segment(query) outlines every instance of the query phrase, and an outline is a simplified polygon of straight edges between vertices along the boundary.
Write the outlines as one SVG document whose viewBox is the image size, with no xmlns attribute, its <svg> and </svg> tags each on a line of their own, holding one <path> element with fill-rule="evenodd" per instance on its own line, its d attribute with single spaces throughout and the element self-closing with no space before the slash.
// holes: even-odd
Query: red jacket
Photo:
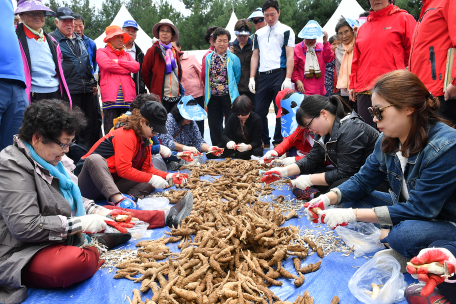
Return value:
<svg viewBox="0 0 456 304">
<path fill-rule="evenodd" d="M 303 41 L 295 46 L 294 51 L 294 67 L 291 80 L 294 84 L 300 79 L 303 83 L 306 95 L 325 95 L 326 93 L 325 83 L 326 63 L 332 62 L 335 58 L 329 42 L 323 44 L 319 42 L 316 44 L 315 51 L 316 55 L 318 59 L 319 66 L 321 73 L 321 77 L 317 78 L 304 78 L 305 71 L 305 67 L 307 47 Z"/>
<path fill-rule="evenodd" d="M 166 72 L 166 65 L 165 60 L 159 46 L 159 41 L 156 41 L 148 50 L 144 58 L 143 64 L 141 70 L 144 82 L 150 92 L 155 94 L 162 98 L 163 96 L 164 87 Z M 173 52 L 176 63 L 178 67 L 178 78 L 180 82 L 182 78 L 182 69 L 177 50 L 173 46 Z M 171 74 L 167 75 L 170 76 Z"/>
<path fill-rule="evenodd" d="M 303 138 L 308 135 L 308 129 L 305 129 L 298 127 L 291 135 L 283 139 L 282 143 L 281 143 L 273 149 L 279 154 L 277 155 L 281 156 L 293 147 L 307 155 L 312 147 L 312 146 L 307 139 Z M 296 156 L 295 159 L 297 161 L 306 156 Z"/>
<path fill-rule="evenodd" d="M 133 59 L 130 54 L 126 52 L 122 56 L 117 56 L 113 50 L 107 46 L 97 50 L 96 59 L 99 67 L 101 78 L 99 83 L 100 85 L 101 97 L 103 102 L 115 102 L 118 94 L 119 86 L 121 85 L 125 102 L 132 102 L 136 97 L 135 84 L 131 76 L 131 73 L 137 73 L 140 68 L 140 64 Z M 117 63 L 112 60 L 117 59 Z"/>
<path fill-rule="evenodd" d="M 153 166 L 150 145 L 146 146 L 143 151 L 139 151 L 140 143 L 143 139 L 137 136 L 133 130 L 125 130 L 121 127 L 112 131 L 97 141 L 87 154 L 80 159 L 84 159 L 93 154 L 98 154 L 102 156 L 106 159 L 111 174 L 115 174 L 122 178 L 140 183 L 145 183 L 149 182 L 153 175 L 157 175 L 165 179 L 166 179 L 167 173 L 156 169 Z M 139 164 L 134 169 L 132 162 L 138 153 L 144 153 L 140 160 Z"/>
<path fill-rule="evenodd" d="M 389 6 L 379 11 L 375 12 L 371 10 L 366 22 L 359 29 L 355 44 L 350 79 L 350 89 L 354 88 L 356 92 L 363 92 L 371 89 L 375 80 L 382 75 L 398 69 L 405 69 L 408 64 L 409 60 L 411 46 L 413 33 L 416 23 L 415 19 L 410 14 L 391 4 Z"/>
<path fill-rule="evenodd" d="M 420 17 L 414 33 L 410 58 L 409 70 L 418 76 L 428 89 L 434 96 L 440 96 L 444 95 L 443 88 L 443 84 L 445 76 L 447 53 L 448 49 L 456 46 L 456 0 L 423 0 L 423 4 Z M 452 68 L 453 85 L 456 85 L 456 59 Z"/>
</svg>

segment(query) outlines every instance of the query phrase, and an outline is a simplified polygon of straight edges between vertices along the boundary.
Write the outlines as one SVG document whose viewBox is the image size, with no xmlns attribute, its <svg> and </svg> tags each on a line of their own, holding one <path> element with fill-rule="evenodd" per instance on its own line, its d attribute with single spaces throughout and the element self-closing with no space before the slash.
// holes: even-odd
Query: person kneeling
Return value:
<svg viewBox="0 0 456 304">
<path fill-rule="evenodd" d="M 135 208 L 135 200 L 151 193 L 157 188 L 166 188 L 175 183 L 181 184 L 185 182 L 188 174 L 173 174 L 157 170 L 153 166 L 149 139 L 158 132 L 166 133 L 166 110 L 160 103 L 153 101 L 148 101 L 139 109 L 134 109 L 131 115 L 120 119 L 126 125 L 108 133 L 95 144 L 87 154 L 83 156 L 78 164 L 83 166 L 78 178 L 78 183 L 84 196 L 95 200 L 106 198 L 113 205 L 128 208 Z M 129 196 L 121 194 L 126 192 Z"/>
<path fill-rule="evenodd" d="M 230 157 L 233 158 L 238 158 L 246 160 L 250 159 L 252 155 L 259 157 L 263 157 L 263 143 L 261 140 L 261 135 L 263 126 L 262 121 L 259 115 L 252 111 L 252 101 L 245 95 L 241 95 L 234 100 L 232 108 L 232 114 L 229 118 L 222 134 L 222 141 L 219 147 L 226 147 L 225 152 L 219 157 L 224 158 Z"/>
</svg>

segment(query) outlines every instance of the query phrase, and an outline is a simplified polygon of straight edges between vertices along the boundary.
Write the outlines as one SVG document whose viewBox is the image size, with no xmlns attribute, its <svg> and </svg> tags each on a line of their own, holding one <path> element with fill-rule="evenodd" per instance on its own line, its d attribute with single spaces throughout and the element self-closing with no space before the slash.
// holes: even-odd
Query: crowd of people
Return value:
<svg viewBox="0 0 456 304">
<path fill-rule="evenodd" d="M 439 275 L 428 273 L 420 265 L 433 262 L 448 263 L 453 274 L 456 263 L 456 147 L 456 60 L 451 64 L 451 49 L 456 47 L 456 2 L 449 0 L 424 0 L 419 20 L 394 4 L 394 0 L 366 0 L 372 9 L 355 19 L 342 15 L 335 28 L 336 35 L 330 37 L 315 20 L 310 20 L 297 36 L 303 42 L 296 43 L 293 29 L 280 22 L 280 7 L 277 0 L 267 0 L 247 18 L 238 20 L 234 28 L 236 40 L 226 28 L 209 26 L 203 38 L 210 46 L 200 63 L 192 53 L 182 51 L 178 29 L 170 19 L 163 19 L 151 28 L 155 41 L 148 50 L 141 50 L 135 41 L 140 26 L 133 20 L 125 20 L 123 27 L 112 25 L 105 29 L 104 47 L 97 49 L 95 42 L 84 34 L 84 18 L 67 7 L 60 7 L 54 12 L 39 0 L 19 0 L 15 12 L 11 0 L 0 4 L 0 24 L 4 38 L 0 63 L 0 267 L 0 303 L 19 303 L 27 297 L 26 287 L 52 288 L 69 286 L 92 276 L 100 266 L 98 249 L 81 245 L 91 242 L 88 233 L 110 249 L 129 240 L 129 234 L 102 233 L 117 215 L 133 216 L 149 224 L 149 228 L 177 226 L 192 209 L 191 192 L 168 211 L 138 210 L 136 201 L 156 190 L 187 182 L 187 174 L 170 172 L 205 152 L 207 158 L 258 158 L 275 166 L 264 174 L 264 182 L 292 176 L 292 191 L 299 199 L 315 189 L 322 194 L 305 205 L 308 220 L 334 228 L 358 221 L 374 223 L 382 229 L 381 242 L 388 248 L 377 253 L 395 256 L 404 271 L 418 276 L 423 285 L 411 285 L 406 291 L 407 302 L 416 303 L 427 297 L 455 301 L 455 287 Z M 272 102 L 276 113 L 274 136 L 270 138 L 268 116 Z M 56 29 L 49 34 L 43 30 L 46 17 L 54 17 Z M 208 119 L 211 145 L 204 140 L 204 120 Z M 107 200 L 107 206 L 96 205 L 97 200 Z M 166 170 L 158 170 L 158 164 L 166 165 Z"/>
</svg>

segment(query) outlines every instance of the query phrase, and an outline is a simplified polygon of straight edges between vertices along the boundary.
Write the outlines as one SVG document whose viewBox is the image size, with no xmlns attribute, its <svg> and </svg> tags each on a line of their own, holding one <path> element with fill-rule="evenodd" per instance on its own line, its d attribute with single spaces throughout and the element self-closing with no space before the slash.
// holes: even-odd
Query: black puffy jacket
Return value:
<svg viewBox="0 0 456 304">
<path fill-rule="evenodd" d="M 62 66 L 67 85 L 71 94 L 77 94 L 93 92 L 93 88 L 98 84 L 92 74 L 92 69 L 88 52 L 82 39 L 79 35 L 74 34 L 72 41 L 66 37 L 57 29 L 49 34 L 59 43 L 62 54 Z"/>
<path fill-rule="evenodd" d="M 323 138 L 318 135 L 314 137 L 315 143 L 307 156 L 296 162 L 302 174 L 311 174 L 327 160 L 336 168 L 325 173 L 326 184 L 330 185 L 343 178 L 348 178 L 357 173 L 364 164 L 368 156 L 373 152 L 379 133 L 377 130 L 365 123 L 361 117 L 355 112 L 353 112 L 342 119 L 336 118 L 333 125 L 330 138 L 325 144 Z"/>
<path fill-rule="evenodd" d="M 138 95 L 142 94 L 147 93 L 145 86 L 144 80 L 143 80 L 141 71 L 142 65 L 144 58 L 144 54 L 140 48 L 135 42 L 135 46 L 136 50 L 135 57 L 134 59 L 140 64 L 140 69 L 137 73 L 133 74 L 133 79 L 135 83 L 136 93 Z"/>
</svg>

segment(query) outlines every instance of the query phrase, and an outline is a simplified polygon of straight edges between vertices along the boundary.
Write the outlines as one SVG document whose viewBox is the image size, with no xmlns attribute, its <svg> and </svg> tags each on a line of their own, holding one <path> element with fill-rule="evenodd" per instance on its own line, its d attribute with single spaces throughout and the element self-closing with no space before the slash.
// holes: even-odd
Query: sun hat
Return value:
<svg viewBox="0 0 456 304">
<path fill-rule="evenodd" d="M 254 18 L 264 18 L 264 15 L 261 7 L 258 8 L 246 19 L 250 21 Z"/>
<path fill-rule="evenodd" d="M 352 29 L 356 26 L 360 26 L 360 25 L 358 21 L 359 20 L 356 20 L 346 17 L 342 15 L 342 16 L 346 21 Z"/>
<path fill-rule="evenodd" d="M 138 31 L 139 29 L 137 22 L 133 20 L 126 20 L 123 25 L 122 28 L 128 27 L 132 27 L 137 29 Z"/>
<path fill-rule="evenodd" d="M 59 7 L 57 10 L 56 15 L 59 20 L 73 19 L 73 20 L 77 19 L 73 16 L 73 13 L 71 9 L 66 7 Z"/>
<path fill-rule="evenodd" d="M 237 35 L 246 35 L 250 36 L 251 34 L 251 33 L 248 29 L 244 28 L 242 28 L 238 31 L 234 31 L 234 34 Z"/>
<path fill-rule="evenodd" d="M 304 94 L 298 93 L 293 93 L 290 97 L 286 99 L 281 101 L 281 107 L 282 111 L 281 120 L 281 133 L 284 138 L 291 135 L 296 129 L 298 125 L 296 117 L 296 113 L 300 106 L 305 96 Z"/>
<path fill-rule="evenodd" d="M 167 112 L 164 106 L 158 102 L 154 101 L 148 101 L 140 107 L 140 114 L 149 121 L 150 124 L 154 131 L 163 134 L 169 133 L 166 127 L 167 116 Z"/>
<path fill-rule="evenodd" d="M 201 106 L 197 104 L 197 103 L 191 95 L 188 95 L 181 98 L 177 105 L 179 112 L 184 119 L 199 121 L 204 120 L 207 116 L 207 114 Z"/>
<path fill-rule="evenodd" d="M 168 19 L 162 19 L 159 23 L 155 24 L 152 30 L 153 36 L 158 39 L 159 39 L 159 30 L 160 26 L 165 25 L 166 25 L 172 28 L 174 32 L 174 34 L 171 40 L 171 42 L 173 42 L 177 41 L 179 37 L 179 33 L 176 27 L 173 23 L 173 22 Z"/>
<path fill-rule="evenodd" d="M 45 16 L 56 16 L 56 13 L 42 3 L 42 0 L 18 0 L 17 3 L 17 7 L 14 13 L 14 14 L 18 14 L 30 11 L 33 11 L 40 10 L 45 12 Z"/>
<path fill-rule="evenodd" d="M 298 35 L 299 38 L 308 39 L 316 39 L 322 36 L 323 36 L 323 34 L 321 26 L 314 20 L 310 20 L 301 31 Z"/>
<path fill-rule="evenodd" d="M 284 97 L 286 95 L 289 93 L 291 93 L 295 92 L 293 89 L 287 88 L 278 92 L 278 93 L 276 96 L 275 102 L 278 109 L 277 115 L 276 118 L 280 118 L 281 116 L 281 110 L 282 112 L 281 105 L 281 101 Z"/>
<path fill-rule="evenodd" d="M 124 39 L 124 44 L 128 42 L 131 38 L 127 33 L 124 33 L 120 27 L 121 26 L 114 25 L 110 25 L 112 26 L 108 26 L 105 30 L 106 36 L 103 41 L 107 44 L 108 40 L 115 36 L 120 35 L 122 35 Z"/>
</svg>

